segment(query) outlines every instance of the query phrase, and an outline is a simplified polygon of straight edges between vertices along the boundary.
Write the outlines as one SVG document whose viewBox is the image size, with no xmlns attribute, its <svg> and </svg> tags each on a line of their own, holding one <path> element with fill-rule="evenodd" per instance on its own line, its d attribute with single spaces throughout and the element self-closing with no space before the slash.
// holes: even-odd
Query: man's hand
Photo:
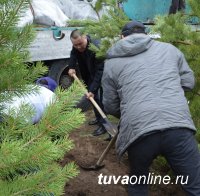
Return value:
<svg viewBox="0 0 200 196">
<path fill-rule="evenodd" d="M 88 92 L 86 96 L 87 96 L 88 100 L 90 97 L 94 98 L 94 94 L 92 92 Z"/>
<path fill-rule="evenodd" d="M 75 69 L 69 69 L 68 71 L 68 75 L 72 77 L 73 77 L 73 74 L 77 74 L 76 73 Z"/>
</svg>

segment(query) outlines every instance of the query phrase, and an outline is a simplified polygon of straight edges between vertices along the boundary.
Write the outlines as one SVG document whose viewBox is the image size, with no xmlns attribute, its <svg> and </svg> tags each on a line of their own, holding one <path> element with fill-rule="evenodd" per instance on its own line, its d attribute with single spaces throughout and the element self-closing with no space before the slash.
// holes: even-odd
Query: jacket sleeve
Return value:
<svg viewBox="0 0 200 196">
<path fill-rule="evenodd" d="M 117 86 L 114 81 L 114 79 L 112 76 L 112 71 L 108 69 L 107 65 L 104 69 L 103 75 L 102 78 L 103 96 L 103 101 L 104 109 L 106 113 L 114 116 L 118 118 L 120 118 L 120 101 L 117 90 Z"/>
<path fill-rule="evenodd" d="M 190 68 L 183 54 L 179 50 L 179 62 L 178 64 L 179 72 L 181 79 L 181 84 L 184 90 L 190 90 L 194 88 L 195 82 L 194 74 L 192 70 Z"/>
<path fill-rule="evenodd" d="M 77 57 L 76 52 L 74 48 L 72 48 L 70 55 L 69 64 L 68 68 L 71 69 L 76 69 L 77 61 Z"/>
<path fill-rule="evenodd" d="M 103 73 L 104 66 L 104 62 L 96 59 L 95 62 L 95 73 L 94 78 L 89 88 L 89 92 L 96 93 L 99 88 L 101 85 L 101 81 Z"/>
</svg>

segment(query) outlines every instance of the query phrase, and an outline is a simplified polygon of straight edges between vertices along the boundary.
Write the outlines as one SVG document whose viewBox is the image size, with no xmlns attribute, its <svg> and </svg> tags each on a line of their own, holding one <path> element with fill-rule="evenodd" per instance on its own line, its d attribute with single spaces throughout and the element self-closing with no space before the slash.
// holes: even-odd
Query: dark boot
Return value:
<svg viewBox="0 0 200 196">
<path fill-rule="evenodd" d="M 88 122 L 88 125 L 95 125 L 99 124 L 99 121 L 96 119 L 93 120 Z"/>
<path fill-rule="evenodd" d="M 111 141 L 112 137 L 110 134 L 109 134 L 107 138 L 104 139 L 104 141 Z"/>
<path fill-rule="evenodd" d="M 106 133 L 107 132 L 105 128 L 103 126 L 99 126 L 92 134 L 94 136 L 98 136 Z"/>
</svg>

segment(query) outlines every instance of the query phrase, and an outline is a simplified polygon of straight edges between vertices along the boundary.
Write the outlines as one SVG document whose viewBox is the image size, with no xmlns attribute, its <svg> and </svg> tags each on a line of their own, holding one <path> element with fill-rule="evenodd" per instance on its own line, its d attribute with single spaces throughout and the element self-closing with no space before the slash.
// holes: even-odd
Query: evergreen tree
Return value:
<svg viewBox="0 0 200 196">
<path fill-rule="evenodd" d="M 74 163 L 69 163 L 62 169 L 58 163 L 59 159 L 63 158 L 64 154 L 72 148 L 73 144 L 68 136 L 71 131 L 81 125 L 84 121 L 84 116 L 79 109 L 75 109 L 74 106 L 83 94 L 83 89 L 75 83 L 66 91 L 58 89 L 56 93 L 56 99 L 46 111 L 42 119 L 39 123 L 34 125 L 28 124 L 25 120 L 30 114 L 29 106 L 22 106 L 18 115 L 14 117 L 8 115 L 6 116 L 2 114 L 2 109 L 4 101 L 12 100 L 13 96 L 19 96 L 38 90 L 34 88 L 30 89 L 30 85 L 39 77 L 43 74 L 47 72 L 47 68 L 40 63 L 31 67 L 24 63 L 28 61 L 29 55 L 27 49 L 31 41 L 34 37 L 33 26 L 27 26 L 21 29 L 15 28 L 20 16 L 28 5 L 28 0 L 0 0 L 0 85 L 0 112 L 2 119 L 0 126 L 0 196 L 19 195 L 61 195 L 64 190 L 64 186 L 67 181 L 79 173 Z"/>
<path fill-rule="evenodd" d="M 199 24 L 199 20 L 196 17 L 200 18 L 200 0 L 189 0 L 189 4 L 191 8 L 191 13 L 187 14 L 179 13 L 167 16 L 160 16 L 156 18 L 156 25 L 152 29 L 152 33 L 156 32 L 161 34 L 161 41 L 163 41 L 171 43 L 180 49 L 184 54 L 189 65 L 194 72 L 196 80 L 195 88 L 191 92 L 187 92 L 186 95 L 188 99 L 190 108 L 194 122 L 197 128 L 197 139 L 200 144 L 200 141 L 200 102 L 200 66 L 199 68 L 200 60 L 200 32 L 198 24 L 194 25 L 193 26 L 191 22 L 196 20 Z"/>
</svg>

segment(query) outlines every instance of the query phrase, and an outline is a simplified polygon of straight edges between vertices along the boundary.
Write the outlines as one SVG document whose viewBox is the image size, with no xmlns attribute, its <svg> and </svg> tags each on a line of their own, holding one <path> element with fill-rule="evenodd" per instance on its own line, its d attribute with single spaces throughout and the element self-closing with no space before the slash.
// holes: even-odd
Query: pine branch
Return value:
<svg viewBox="0 0 200 196">
<path fill-rule="evenodd" d="M 26 148 L 27 147 L 35 141 L 41 138 L 41 137 L 45 135 L 46 131 L 44 132 L 43 132 L 40 134 L 33 138 L 22 146 L 22 148 Z"/>
<path fill-rule="evenodd" d="M 182 41 L 178 40 L 178 41 L 171 42 L 175 44 L 177 43 L 177 44 L 190 45 L 194 45 L 190 42 L 186 41 Z"/>
<path fill-rule="evenodd" d="M 95 9 L 97 8 L 90 3 L 90 5 L 95 12 L 98 18 L 98 20 L 100 20 L 100 16 L 98 10 L 99 9 Z M 98 2 L 98 1 L 97 0 L 97 2 Z"/>
<path fill-rule="evenodd" d="M 14 110 L 3 116 L 4 122 L 0 124 L 0 133 L 1 137 L 0 144 L 0 195 L 25 195 L 50 194 L 61 195 L 67 178 L 67 180 L 77 175 L 77 171 L 74 165 L 68 173 L 66 168 L 62 169 L 56 162 L 64 156 L 64 154 L 74 147 L 73 143 L 68 137 L 68 133 L 77 128 L 84 122 L 85 117 L 80 110 L 75 108 L 76 104 L 83 94 L 83 90 L 73 84 L 69 91 L 63 91 L 59 88 L 56 93 L 57 97 L 56 101 L 46 110 L 42 119 L 38 124 L 33 125 L 28 123 L 27 119 L 31 118 L 33 114 L 31 108 L 26 105 L 21 106 L 19 110 Z M 28 58 L 29 53 L 25 50 L 33 37 L 31 25 L 21 29 L 16 29 L 16 24 L 19 18 L 18 14 L 22 12 L 27 5 L 27 1 L 10 0 L 4 0 L 3 5 L 0 9 L 0 51 L 0 84 L 0 108 L 2 112 L 2 104 L 6 100 L 11 100 L 15 96 L 20 96 L 37 90 L 36 88 L 28 85 L 33 82 L 36 78 L 47 72 L 47 68 L 40 63 L 30 67 L 24 63 Z"/>
<path fill-rule="evenodd" d="M 3 28 L 5 28 L 4 31 L 7 31 L 8 27 L 9 29 L 12 23 L 14 19 L 15 20 L 16 17 L 23 4 L 26 0 L 21 0 L 19 3 L 19 4 L 15 9 L 13 12 L 13 14 L 11 16 L 9 21 L 7 21 L 6 27 Z M 1 37 L 0 39 L 0 43 L 2 43 Z"/>
</svg>

